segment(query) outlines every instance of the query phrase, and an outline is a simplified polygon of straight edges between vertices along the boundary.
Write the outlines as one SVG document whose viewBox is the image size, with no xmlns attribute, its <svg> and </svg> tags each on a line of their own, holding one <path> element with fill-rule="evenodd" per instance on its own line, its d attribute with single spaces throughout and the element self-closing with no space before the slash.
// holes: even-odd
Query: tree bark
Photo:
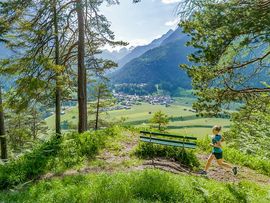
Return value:
<svg viewBox="0 0 270 203">
<path fill-rule="evenodd" d="M 99 86 L 98 91 L 97 103 L 97 107 L 96 111 L 97 109 L 96 113 L 95 130 L 99 129 L 98 128 L 99 113 L 100 103 L 100 99 L 101 89 Z"/>
<path fill-rule="evenodd" d="M 37 138 L 37 113 L 35 109 L 34 108 L 32 114 L 33 112 L 33 129 L 32 133 L 33 135 L 33 139 L 36 140 Z"/>
<path fill-rule="evenodd" d="M 85 31 L 84 16 L 84 12 L 82 0 L 76 0 L 76 8 L 78 20 L 78 28 L 79 32 L 78 41 L 78 105 L 79 115 L 78 132 L 81 133 L 87 131 L 87 96 L 86 71 L 84 59 L 85 55 Z"/>
<path fill-rule="evenodd" d="M 7 150 L 7 144 L 5 131 L 4 116 L 3 105 L 2 98 L 2 94 L 1 85 L 0 87 L 0 134 L 1 150 L 1 159 L 5 161 L 8 159 Z"/>
<path fill-rule="evenodd" d="M 59 78 L 60 75 L 57 71 L 56 77 L 56 81 L 55 98 L 55 129 L 57 137 L 60 137 L 61 131 L 61 90 Z M 58 21 L 57 10 L 56 5 L 57 7 L 56 1 L 54 0 L 53 3 L 54 22 L 54 26 L 55 44 L 55 63 L 56 65 L 60 65 L 59 54 L 60 45 L 59 44 L 59 36 Z"/>
</svg>

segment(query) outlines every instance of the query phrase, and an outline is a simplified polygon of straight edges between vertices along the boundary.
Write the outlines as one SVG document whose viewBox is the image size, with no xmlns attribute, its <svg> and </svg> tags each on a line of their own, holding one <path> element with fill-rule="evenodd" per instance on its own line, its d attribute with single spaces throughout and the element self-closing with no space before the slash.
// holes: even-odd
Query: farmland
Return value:
<svg viewBox="0 0 270 203">
<path fill-rule="evenodd" d="M 210 128 L 214 125 L 219 125 L 223 126 L 225 131 L 229 127 L 230 123 L 229 119 L 217 118 L 207 118 L 197 117 L 191 106 L 194 99 L 190 98 L 177 98 L 171 106 L 167 107 L 163 105 L 154 105 L 143 103 L 140 105 L 135 105 L 131 107 L 131 109 L 114 110 L 103 114 L 103 118 L 104 117 L 111 121 L 116 121 L 124 118 L 126 125 L 129 125 L 143 127 L 148 127 L 151 125 L 147 122 L 153 115 L 156 111 L 160 110 L 164 112 L 172 118 L 168 126 L 167 131 L 171 133 L 186 135 L 191 135 L 199 137 L 203 137 L 211 132 Z M 76 126 L 77 120 L 77 107 L 66 110 L 61 120 L 71 122 Z M 54 129 L 54 116 L 52 116 L 48 118 L 47 117 L 46 121 L 50 129 Z M 93 117 L 90 114 L 90 121 Z"/>
</svg>

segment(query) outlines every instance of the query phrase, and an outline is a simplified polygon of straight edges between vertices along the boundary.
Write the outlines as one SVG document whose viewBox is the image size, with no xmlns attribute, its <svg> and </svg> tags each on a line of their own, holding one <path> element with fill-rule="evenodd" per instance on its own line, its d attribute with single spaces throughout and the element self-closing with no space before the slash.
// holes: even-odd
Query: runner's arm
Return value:
<svg viewBox="0 0 270 203">
<path fill-rule="evenodd" d="M 221 137 L 221 142 L 224 142 L 225 140 L 225 139 L 222 135 Z"/>
</svg>

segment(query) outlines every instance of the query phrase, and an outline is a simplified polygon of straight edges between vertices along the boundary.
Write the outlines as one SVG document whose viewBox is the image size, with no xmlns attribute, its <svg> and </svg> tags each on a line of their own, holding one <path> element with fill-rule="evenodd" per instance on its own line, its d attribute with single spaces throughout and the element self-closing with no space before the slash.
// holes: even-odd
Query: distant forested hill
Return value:
<svg viewBox="0 0 270 203">
<path fill-rule="evenodd" d="M 119 65 L 118 63 L 119 67 L 121 67 L 125 65 L 125 64 L 138 57 L 150 50 L 152 49 L 160 46 L 164 40 L 168 38 L 173 32 L 173 30 L 169 30 L 168 32 L 161 36 L 161 37 L 154 40 L 149 44 L 147 45 L 135 47 L 131 52 L 118 61 Z"/>
<path fill-rule="evenodd" d="M 163 41 L 160 46 L 150 50 L 145 53 L 139 57 L 132 60 L 121 68 L 121 69 L 112 74 L 111 78 L 114 84 L 129 83 L 134 83 L 138 84 L 142 83 L 146 83 L 154 86 L 158 84 L 163 89 L 169 91 L 173 91 L 179 87 L 187 89 L 187 88 L 191 88 L 191 81 L 184 70 L 179 69 L 179 64 L 188 63 L 187 56 L 192 50 L 192 48 L 186 47 L 185 44 L 189 38 L 183 34 L 180 28 L 179 28 L 165 39 Z"/>
</svg>

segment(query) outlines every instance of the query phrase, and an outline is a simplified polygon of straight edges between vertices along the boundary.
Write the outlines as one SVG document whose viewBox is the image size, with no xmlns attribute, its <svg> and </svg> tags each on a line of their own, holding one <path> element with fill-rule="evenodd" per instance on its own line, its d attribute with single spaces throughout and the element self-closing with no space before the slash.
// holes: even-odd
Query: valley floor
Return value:
<svg viewBox="0 0 270 203">
<path fill-rule="evenodd" d="M 165 105 L 152 105 L 147 103 L 143 103 L 140 105 L 134 105 L 129 109 L 115 110 L 107 112 L 107 114 L 102 114 L 102 117 L 109 121 L 120 121 L 123 117 L 125 120 L 124 124 L 144 128 L 148 128 L 150 125 L 148 121 L 152 117 L 154 113 L 160 110 L 165 113 L 172 118 L 167 127 L 167 132 L 185 135 L 190 135 L 202 138 L 211 133 L 212 126 L 216 125 L 220 125 L 223 127 L 223 131 L 227 130 L 231 124 L 229 118 L 207 118 L 197 117 L 196 114 L 192 108 L 193 98 L 186 98 L 175 98 L 175 102 L 170 106 L 166 107 Z M 62 121 L 71 123 L 75 127 L 77 123 L 77 107 L 73 107 L 66 110 L 64 115 L 62 115 Z M 52 116 L 48 118 L 47 117 L 46 122 L 49 128 L 53 131 L 55 127 L 54 126 L 54 116 Z M 93 115 L 89 115 L 91 120 L 93 120 Z"/>
</svg>

